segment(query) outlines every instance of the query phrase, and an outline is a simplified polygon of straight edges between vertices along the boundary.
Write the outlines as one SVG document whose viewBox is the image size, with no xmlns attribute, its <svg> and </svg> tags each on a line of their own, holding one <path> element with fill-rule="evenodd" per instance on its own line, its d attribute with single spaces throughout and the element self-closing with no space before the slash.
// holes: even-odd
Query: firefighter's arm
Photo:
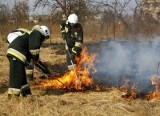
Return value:
<svg viewBox="0 0 160 116">
<path fill-rule="evenodd" d="M 76 39 L 74 47 L 72 49 L 72 53 L 74 53 L 76 55 L 80 55 L 81 51 L 82 51 L 83 39 L 83 32 L 81 29 L 78 33 L 77 31 L 76 38 Z"/>
<path fill-rule="evenodd" d="M 66 21 L 63 20 L 61 23 L 60 27 L 62 36 L 62 39 L 65 40 L 66 38 L 66 30 L 65 29 Z"/>
<path fill-rule="evenodd" d="M 33 58 L 34 62 L 38 62 L 39 58 L 40 49 L 42 42 L 42 37 L 41 33 L 37 32 L 39 31 L 34 31 L 30 34 L 29 43 L 29 50 Z"/>
</svg>

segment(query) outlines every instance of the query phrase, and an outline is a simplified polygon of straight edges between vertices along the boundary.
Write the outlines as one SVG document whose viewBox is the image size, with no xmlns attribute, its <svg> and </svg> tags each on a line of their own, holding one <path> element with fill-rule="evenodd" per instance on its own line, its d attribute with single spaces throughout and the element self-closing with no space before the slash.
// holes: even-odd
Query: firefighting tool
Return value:
<svg viewBox="0 0 160 116">
<path fill-rule="evenodd" d="M 36 62 L 35 65 L 44 71 L 41 72 L 45 73 L 45 72 L 49 74 L 51 74 L 49 70 L 41 63 L 41 60 L 40 62 Z"/>
<path fill-rule="evenodd" d="M 36 64 L 40 67 L 45 70 L 48 70 L 46 68 L 41 65 L 41 64 L 37 62 Z M 45 76 L 48 78 L 51 78 L 49 76 L 41 71 L 44 75 Z M 65 86 L 60 80 L 56 78 L 56 80 L 60 82 L 61 84 Z M 51 77 L 55 77 L 52 73 L 51 76 Z"/>
<path fill-rule="evenodd" d="M 70 58 L 71 64 L 73 68 L 75 77 L 76 79 L 76 87 L 77 85 L 77 84 L 79 81 L 76 71 L 75 66 L 72 60 L 71 54 L 68 48 L 68 46 L 66 40 L 67 39 L 64 39 L 65 43 L 65 46 L 67 51 Z"/>
<path fill-rule="evenodd" d="M 48 70 L 39 63 L 37 61 L 36 63 L 39 67 L 40 68 L 47 71 Z M 40 71 L 45 77 L 50 78 L 50 77 L 41 70 L 37 70 Z M 61 84 L 65 86 L 60 80 L 56 78 L 56 80 L 60 82 Z M 25 62 L 29 65 L 31 64 L 29 62 Z M 56 77 L 52 74 L 51 75 L 52 77 Z"/>
</svg>

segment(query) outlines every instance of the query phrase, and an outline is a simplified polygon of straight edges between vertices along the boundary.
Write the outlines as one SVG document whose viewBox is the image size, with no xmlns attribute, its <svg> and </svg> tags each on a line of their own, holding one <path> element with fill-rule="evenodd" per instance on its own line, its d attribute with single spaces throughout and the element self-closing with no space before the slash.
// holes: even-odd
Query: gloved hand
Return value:
<svg viewBox="0 0 160 116">
<path fill-rule="evenodd" d="M 72 50 L 72 54 L 77 55 L 77 50 L 76 52 L 75 47 L 73 47 Z"/>
<path fill-rule="evenodd" d="M 82 50 L 80 47 L 76 47 L 76 46 L 72 48 L 72 53 L 76 55 L 77 56 L 79 56 Z"/>
<path fill-rule="evenodd" d="M 34 62 L 32 60 L 28 60 L 27 62 L 26 60 L 25 66 L 33 68 L 34 66 Z"/>
</svg>

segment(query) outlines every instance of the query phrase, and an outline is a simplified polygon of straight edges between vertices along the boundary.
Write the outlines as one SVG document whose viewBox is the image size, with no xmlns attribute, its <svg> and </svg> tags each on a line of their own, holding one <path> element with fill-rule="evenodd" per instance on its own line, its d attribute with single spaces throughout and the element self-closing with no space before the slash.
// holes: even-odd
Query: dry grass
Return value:
<svg viewBox="0 0 160 116">
<path fill-rule="evenodd" d="M 0 42 L 0 68 L 0 107 L 0 116 L 160 116 L 160 101 L 149 101 L 141 99 L 132 100 L 128 100 L 121 98 L 121 93 L 118 89 L 113 89 L 109 91 L 101 92 L 92 91 L 92 90 L 84 92 L 65 92 L 61 90 L 48 90 L 41 88 L 37 88 L 35 84 L 43 80 L 39 78 L 40 72 L 36 71 L 35 76 L 36 78 L 34 82 L 29 83 L 32 89 L 33 95 L 25 98 L 20 97 L 19 99 L 13 98 L 15 99 L 8 100 L 6 90 L 7 92 L 8 75 L 9 69 L 9 64 L 7 59 L 5 55 L 6 46 L 4 42 Z M 48 42 L 42 47 L 41 52 L 41 60 L 45 62 L 48 67 L 52 70 L 53 74 L 57 76 L 62 75 L 65 71 L 65 56 L 64 47 L 61 39 L 57 39 L 57 40 L 53 42 L 51 46 L 49 46 Z M 86 43 L 91 40 L 87 39 Z"/>
</svg>

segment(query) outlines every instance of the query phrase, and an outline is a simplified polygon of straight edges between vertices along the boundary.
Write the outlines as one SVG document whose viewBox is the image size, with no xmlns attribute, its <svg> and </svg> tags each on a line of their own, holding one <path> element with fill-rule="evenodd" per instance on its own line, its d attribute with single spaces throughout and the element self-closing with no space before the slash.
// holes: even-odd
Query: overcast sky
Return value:
<svg viewBox="0 0 160 116">
<path fill-rule="evenodd" d="M 15 1 L 28 1 L 29 3 L 29 7 L 30 11 L 29 14 L 32 15 L 46 14 L 50 14 L 50 13 L 49 10 L 50 12 L 49 8 L 45 7 L 46 8 L 36 8 L 35 12 L 34 10 L 33 12 L 33 5 L 34 1 L 37 1 L 35 0 L 0 0 L 0 3 L 7 4 L 11 9 L 13 6 Z M 134 0 L 131 0 L 130 4 L 128 6 L 128 10 L 127 10 L 130 14 L 131 9 L 133 9 L 135 5 L 135 4 Z M 126 0 L 119 0 L 123 2 L 124 1 Z"/>
<path fill-rule="evenodd" d="M 34 12 L 33 9 L 33 4 L 35 0 L 0 0 L 0 3 L 8 5 L 10 8 L 11 10 L 13 6 L 15 1 L 28 1 L 29 3 L 29 10 L 30 10 L 29 14 L 31 15 L 35 14 L 33 15 L 45 14 L 49 14 L 50 13 L 48 8 L 47 7 L 45 8 L 37 8 Z"/>
</svg>

